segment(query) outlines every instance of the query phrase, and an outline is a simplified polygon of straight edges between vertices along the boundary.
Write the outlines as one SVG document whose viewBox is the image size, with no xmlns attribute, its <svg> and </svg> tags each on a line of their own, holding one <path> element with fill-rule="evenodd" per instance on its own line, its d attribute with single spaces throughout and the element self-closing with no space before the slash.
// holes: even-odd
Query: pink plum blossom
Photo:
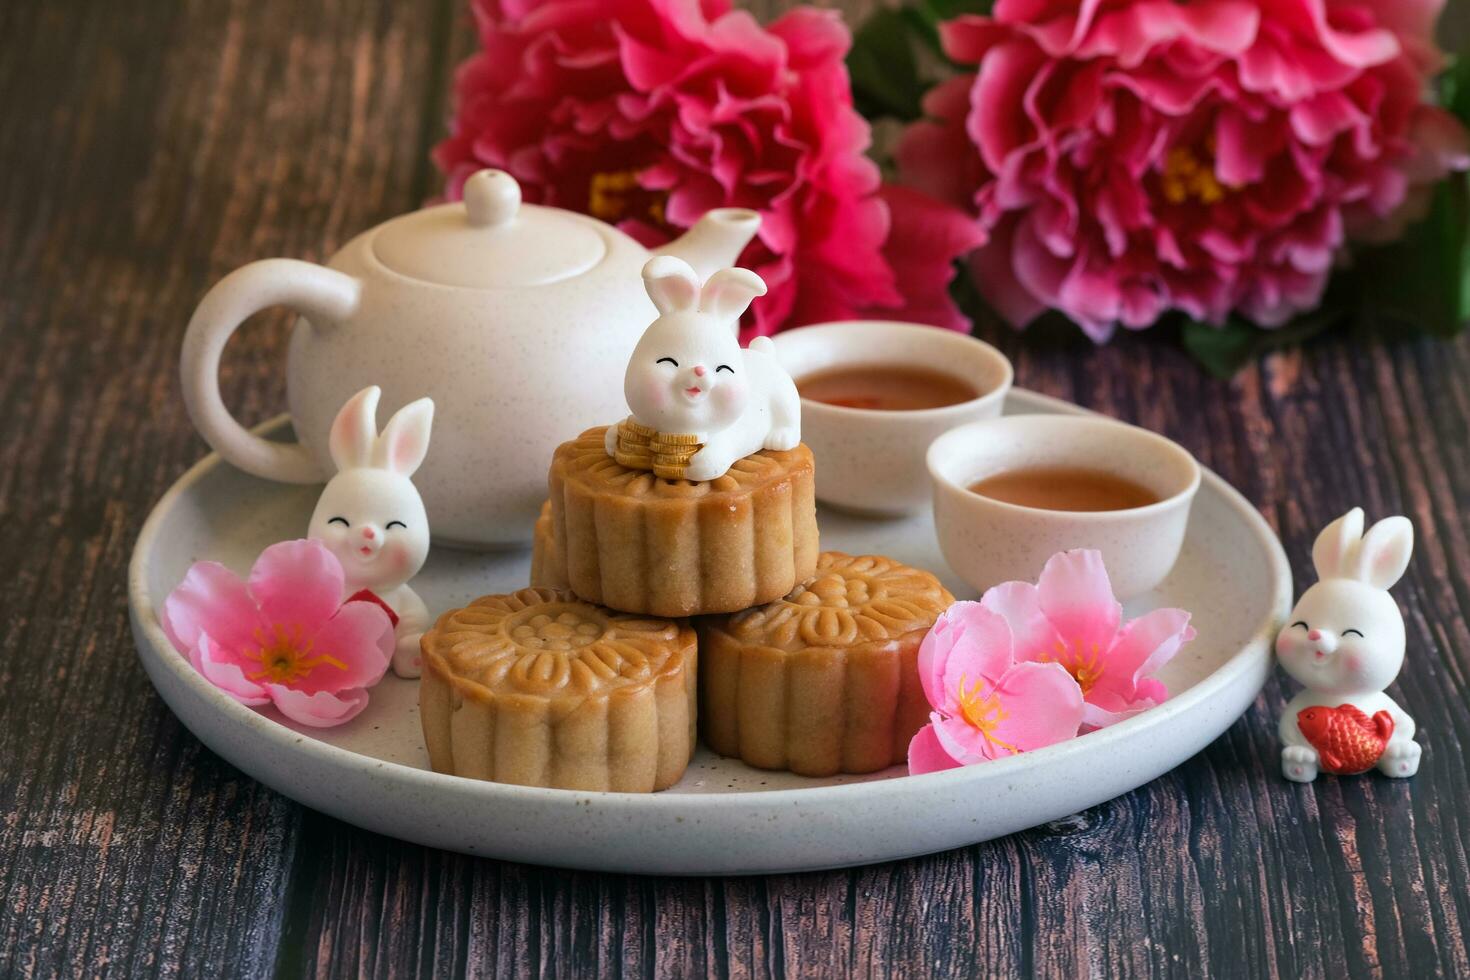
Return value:
<svg viewBox="0 0 1470 980">
<path fill-rule="evenodd" d="M 255 706 L 272 703 L 291 720 L 313 727 L 329 727 L 350 720 L 368 704 L 368 689 L 382 678 L 394 648 L 394 633 L 386 612 L 371 602 L 341 602 L 345 578 L 339 561 L 317 540 L 295 540 L 269 546 L 257 559 L 246 582 L 218 562 L 196 562 L 164 603 L 160 623 L 172 643 L 210 683 L 240 703 Z"/>
<path fill-rule="evenodd" d="M 1470 166 L 1470 144 L 1459 121 L 1425 100 L 1430 78 L 1443 64 L 1432 34 L 1444 0 L 998 0 L 989 16 L 964 15 L 942 26 L 943 43 L 950 57 L 977 69 L 930 90 L 923 120 L 910 125 L 898 149 L 900 172 L 912 186 L 969 209 L 990 240 L 970 258 L 976 285 L 1001 315 L 1020 327 L 1047 308 L 1060 309 L 1100 342 L 1118 325 L 1143 329 L 1171 308 L 1219 324 L 1235 311 L 1268 328 L 1316 306 L 1346 241 L 1395 235 L 1426 200 L 1425 189 L 1450 171 Z"/>
<path fill-rule="evenodd" d="M 759 210 L 762 228 L 738 261 L 762 276 L 769 290 L 752 308 L 746 336 L 819 321 L 903 316 L 958 329 L 969 329 L 947 294 L 954 261 L 985 237 L 963 210 L 912 191 L 882 194 L 879 168 L 865 154 L 872 134 L 855 109 L 844 59 L 852 40 L 838 13 L 797 5 L 766 26 L 722 0 L 472 0 L 481 48 L 458 69 L 450 134 L 433 152 L 452 198 L 459 198 L 465 178 L 484 166 L 508 170 L 520 183 L 526 200 L 575 210 L 609 221 L 649 246 L 665 243 L 714 207 L 733 206 Z"/>
<path fill-rule="evenodd" d="M 1166 686 L 1153 675 L 1195 636 L 1188 611 L 1172 608 L 1157 609 L 1121 624 L 1122 608 L 1114 596 L 1100 553 L 1091 549 L 1059 553 L 1048 560 L 1036 585 L 1013 581 L 989 589 L 980 603 L 1006 622 L 1017 661 L 1061 666 L 1076 680 L 1084 699 L 1082 721 L 1090 727 L 1104 727 L 1157 705 L 1168 697 Z"/>
<path fill-rule="evenodd" d="M 918 670 L 925 694 L 934 710 L 929 724 L 919 731 L 909 746 L 909 770 L 914 775 L 995 759 L 1045 746 L 1076 736 L 1082 719 L 1083 695 L 1077 682 L 1060 663 L 1018 662 L 1007 620 L 976 602 L 957 602 L 941 615 L 922 643 L 918 658 Z"/>
</svg>

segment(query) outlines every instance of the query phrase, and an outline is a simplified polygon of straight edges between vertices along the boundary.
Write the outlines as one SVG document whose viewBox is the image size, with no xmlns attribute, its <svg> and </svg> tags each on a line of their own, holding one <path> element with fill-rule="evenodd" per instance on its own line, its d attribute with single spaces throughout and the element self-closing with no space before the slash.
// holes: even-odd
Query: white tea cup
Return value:
<svg viewBox="0 0 1470 980">
<path fill-rule="evenodd" d="M 941 436 L 928 448 L 927 463 L 932 480 L 936 532 L 944 556 L 956 573 L 979 592 L 1008 580 L 1035 582 L 1047 559 L 1057 552 L 1083 548 L 1100 550 L 1116 596 L 1125 600 L 1153 590 L 1165 579 L 1176 562 L 1184 539 L 1190 508 L 1200 482 L 1200 467 L 1188 451 L 1163 436 L 1129 424 L 1099 416 L 1036 414 L 1010 416 L 964 425 Z M 1095 471 L 1137 484 L 1159 499 L 1147 505 L 1116 510 L 1078 511 L 1045 509 L 993 499 L 968 488 L 980 481 L 1011 471 L 1058 467 Z"/>
<path fill-rule="evenodd" d="M 933 439 L 960 424 L 999 416 L 1014 375 L 1011 364 L 998 349 L 973 337 L 941 328 L 893 321 L 843 321 L 809 326 L 783 332 L 772 337 L 779 360 L 800 387 L 802 378 L 841 367 L 888 367 L 924 369 L 950 375 L 979 392 L 973 399 L 946 406 L 913 410 L 868 409 L 834 405 L 802 397 L 802 438 L 815 455 L 816 498 L 836 508 L 874 515 L 898 515 L 923 509 L 931 498 L 924 455 Z"/>
</svg>

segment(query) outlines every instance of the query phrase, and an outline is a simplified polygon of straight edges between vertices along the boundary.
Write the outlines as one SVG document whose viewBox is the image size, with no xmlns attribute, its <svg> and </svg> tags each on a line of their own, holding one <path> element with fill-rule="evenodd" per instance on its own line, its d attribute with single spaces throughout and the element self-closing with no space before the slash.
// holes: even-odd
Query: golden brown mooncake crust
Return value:
<svg viewBox="0 0 1470 980">
<path fill-rule="evenodd" d="M 764 451 L 738 460 L 724 476 L 707 482 L 662 479 L 649 472 L 625 468 L 605 453 L 603 427 L 597 427 L 560 446 L 553 457 L 549 479 L 554 542 L 570 588 L 583 599 L 623 611 L 667 617 L 732 612 L 778 599 L 814 573 L 818 554 L 813 455 L 804 444 L 786 452 Z"/>
<path fill-rule="evenodd" d="M 489 595 L 443 615 L 421 641 L 424 668 L 420 688 L 421 720 L 433 770 L 504 783 L 595 791 L 645 792 L 667 788 L 682 776 L 695 745 L 697 647 L 694 631 L 686 624 L 622 614 L 585 603 L 569 592 L 532 587 L 506 595 Z"/>
<path fill-rule="evenodd" d="M 570 587 L 561 563 L 561 556 L 556 547 L 551 512 L 551 507 L 549 499 L 543 505 L 534 527 L 529 585 L 567 591 Z"/>
<path fill-rule="evenodd" d="M 851 556 L 838 552 L 823 552 L 815 576 L 783 599 L 733 615 L 699 619 L 701 715 L 704 740 L 715 751 L 765 769 L 785 769 L 808 776 L 871 772 L 904 761 L 911 738 L 927 721 L 929 711 L 915 662 L 922 639 L 954 598 L 932 574 L 880 556 Z"/>
</svg>

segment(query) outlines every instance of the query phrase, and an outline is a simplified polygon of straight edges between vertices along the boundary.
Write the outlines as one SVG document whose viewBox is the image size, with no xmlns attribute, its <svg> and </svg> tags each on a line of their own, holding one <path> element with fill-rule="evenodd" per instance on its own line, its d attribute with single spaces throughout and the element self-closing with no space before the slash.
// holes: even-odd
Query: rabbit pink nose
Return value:
<svg viewBox="0 0 1470 980">
<path fill-rule="evenodd" d="M 364 538 L 367 540 L 373 540 L 375 537 L 375 532 L 370 528 L 364 528 L 362 533 Z"/>
<path fill-rule="evenodd" d="M 697 365 L 692 369 L 697 377 L 703 377 L 706 373 L 706 368 L 702 365 Z"/>
<path fill-rule="evenodd" d="M 1321 631 L 1314 629 L 1309 631 L 1308 636 L 1308 640 L 1315 642 L 1321 639 Z"/>
</svg>

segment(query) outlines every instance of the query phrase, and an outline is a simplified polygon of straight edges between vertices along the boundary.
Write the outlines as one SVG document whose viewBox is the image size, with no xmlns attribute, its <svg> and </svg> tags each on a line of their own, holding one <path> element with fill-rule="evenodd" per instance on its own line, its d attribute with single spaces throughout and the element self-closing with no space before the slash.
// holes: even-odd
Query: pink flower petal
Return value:
<svg viewBox="0 0 1470 980">
<path fill-rule="evenodd" d="M 199 634 L 197 645 L 189 650 L 188 656 L 192 665 L 211 684 L 238 702 L 252 706 L 268 703 L 270 698 L 264 686 L 248 679 L 239 665 L 219 657 L 219 649 L 207 634 Z"/>
<path fill-rule="evenodd" d="M 1139 699 L 1128 702 L 1117 710 L 1108 710 L 1090 701 L 1085 703 L 1082 715 L 1083 727 L 1089 731 L 1105 728 L 1138 715 L 1156 706 L 1156 702 L 1149 699 Z"/>
<path fill-rule="evenodd" d="M 1189 626 L 1190 614 L 1183 609 L 1166 608 L 1153 610 L 1129 622 L 1122 627 L 1107 654 L 1105 676 L 1098 682 L 1121 685 L 1120 689 L 1132 692 L 1140 679 L 1153 674 L 1176 655 L 1184 643 L 1193 638 L 1194 630 Z"/>
<path fill-rule="evenodd" d="M 1078 684 L 1060 664 L 1022 663 L 1014 666 L 1001 679 L 996 691 L 1004 714 L 991 733 L 993 741 L 1007 744 L 1019 751 L 1029 751 L 1074 737 L 1082 721 L 1083 697 Z"/>
<path fill-rule="evenodd" d="M 1090 729 L 1102 728 L 1134 716 L 1162 703 L 1168 698 L 1167 688 L 1155 678 L 1145 677 L 1129 688 L 1097 684 L 1088 692 L 1083 711 L 1084 724 Z"/>
<path fill-rule="evenodd" d="M 180 584 L 167 597 L 160 612 L 160 624 L 173 644 L 182 654 L 198 646 L 201 636 L 207 632 L 218 646 L 235 649 L 257 643 L 256 634 L 263 624 L 255 605 L 241 579 L 226 567 L 216 562 L 202 561 L 193 564 Z"/>
<path fill-rule="evenodd" d="M 1120 624 L 1122 608 L 1114 596 L 1100 551 L 1081 549 L 1054 555 L 1044 566 L 1037 584 L 1038 604 L 1068 648 L 1076 652 L 1089 653 L 1095 648 L 1100 654 L 1110 646 Z M 1066 651 L 1056 650 L 1058 656 Z"/>
<path fill-rule="evenodd" d="M 369 698 L 368 692 L 363 689 L 344 690 L 335 694 L 324 691 L 309 694 L 276 684 L 267 684 L 266 688 L 277 709 L 288 718 L 300 724 L 312 727 L 332 727 L 350 720 L 362 711 L 367 705 Z"/>
<path fill-rule="evenodd" d="M 1011 633 L 1014 658 L 1018 662 L 1041 660 L 1051 657 L 1059 638 L 1056 631 L 1041 609 L 1037 587 L 1027 582 L 1006 582 L 991 588 L 982 596 L 981 605 L 1003 617 Z"/>
<path fill-rule="evenodd" d="M 922 727 L 911 741 L 908 751 L 909 774 L 916 775 L 961 767 L 961 763 L 947 753 L 935 732 L 933 723 Z"/>
<path fill-rule="evenodd" d="M 989 738 L 986 732 L 972 726 L 961 717 L 934 717 L 930 727 L 941 750 L 962 765 L 970 765 L 1014 754 L 1008 746 L 999 745 Z"/>
<path fill-rule="evenodd" d="M 309 634 L 319 628 L 335 613 L 343 598 L 344 576 L 339 560 L 319 541 L 303 539 L 277 543 L 265 549 L 256 561 L 250 574 L 249 589 L 265 619 L 272 623 L 296 626 Z"/>
<path fill-rule="evenodd" d="M 985 242 L 985 231 L 976 221 L 961 210 L 909 189 L 895 186 L 884 186 L 881 195 L 893 218 L 884 247 L 884 254 L 895 273 L 895 283 L 902 296 L 902 305 L 875 307 L 868 313 L 910 322 L 925 323 L 967 332 L 971 325 L 956 306 L 950 294 L 949 285 L 954 275 L 954 261 Z"/>
<path fill-rule="evenodd" d="M 1143 677 L 1138 683 L 1136 692 L 1138 699 L 1148 701 L 1154 704 L 1160 704 L 1167 700 L 1169 695 L 1167 688 L 1162 682 L 1152 677 Z"/>
<path fill-rule="evenodd" d="M 1115 54 L 1121 64 L 1128 67 L 1136 67 L 1158 47 L 1182 39 L 1220 53 L 1236 55 L 1246 50 L 1255 38 L 1260 18 L 1259 9 L 1252 4 L 1233 2 L 1200 3 L 1181 5 L 1165 0 L 1142 0 L 1128 7 L 1099 16 L 1095 27 L 1078 47 L 1077 53 L 1081 58 Z"/>
<path fill-rule="evenodd" d="M 968 206 L 972 204 L 975 184 L 981 179 L 983 167 L 976 149 L 964 132 L 963 123 L 969 104 L 970 79 L 955 77 L 937 84 L 924 96 L 923 107 L 926 118 L 918 121 L 906 129 L 895 151 L 895 156 L 907 184 L 921 192 L 955 205 Z"/>
<path fill-rule="evenodd" d="M 1047 309 L 1046 302 L 1023 285 L 1015 270 L 1013 249 L 1015 224 L 1009 218 L 1006 223 L 993 231 L 990 243 L 973 252 L 969 264 L 972 280 L 988 304 L 1013 327 L 1023 328 Z"/>
<path fill-rule="evenodd" d="M 932 706 L 951 714 L 957 710 L 955 698 L 962 682 L 967 690 L 978 684 L 990 688 L 1012 663 L 1011 639 L 1005 621 L 976 602 L 956 602 L 942 614 L 921 643 L 917 665 L 926 696 Z"/>
<path fill-rule="evenodd" d="M 1362 68 L 1383 63 L 1395 58 L 1401 51 L 1398 39 L 1391 31 L 1375 28 L 1352 32 L 1335 28 L 1329 16 L 1329 0 L 1301 0 L 1301 5 L 1306 7 L 1319 41 L 1329 54 L 1345 65 Z"/>
<path fill-rule="evenodd" d="M 325 659 L 292 684 L 292 688 L 309 694 L 324 691 L 333 692 L 351 688 L 371 687 L 382 678 L 394 650 L 394 629 L 385 611 L 375 603 L 353 602 L 344 605 L 312 638 L 308 657 Z"/>
</svg>

